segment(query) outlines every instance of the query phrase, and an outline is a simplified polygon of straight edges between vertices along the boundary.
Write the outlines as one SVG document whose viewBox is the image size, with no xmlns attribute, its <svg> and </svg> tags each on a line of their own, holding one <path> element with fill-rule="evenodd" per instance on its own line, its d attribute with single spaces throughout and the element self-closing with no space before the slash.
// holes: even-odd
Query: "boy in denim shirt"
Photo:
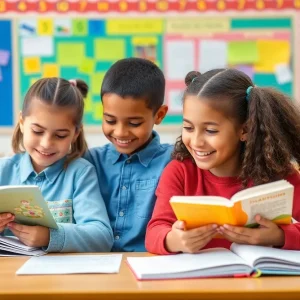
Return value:
<svg viewBox="0 0 300 300">
<path fill-rule="evenodd" d="M 103 121 L 102 126 L 103 132 L 110 142 L 104 146 L 90 149 L 85 156 L 96 168 L 102 195 L 105 202 L 114 236 L 114 243 L 112 251 L 146 251 L 144 244 L 147 223 L 150 219 L 156 199 L 155 192 L 162 171 L 171 158 L 172 145 L 161 144 L 158 134 L 153 130 L 153 126 L 161 123 L 167 112 L 168 108 L 164 105 L 165 79 L 161 70 L 154 64 L 148 60 L 136 58 L 128 58 L 117 61 L 107 72 L 102 83 L 101 96 L 103 107 Z"/>
</svg>

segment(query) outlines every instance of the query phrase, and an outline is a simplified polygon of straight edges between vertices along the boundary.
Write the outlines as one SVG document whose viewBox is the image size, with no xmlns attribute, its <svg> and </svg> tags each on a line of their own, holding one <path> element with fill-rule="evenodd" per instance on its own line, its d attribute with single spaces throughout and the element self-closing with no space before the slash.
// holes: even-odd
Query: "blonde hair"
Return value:
<svg viewBox="0 0 300 300">
<path fill-rule="evenodd" d="M 30 105 L 33 99 L 36 98 L 48 105 L 53 105 L 61 107 L 75 108 L 76 112 L 74 120 L 76 128 L 76 133 L 80 132 L 75 142 L 71 144 L 71 149 L 66 158 L 65 169 L 71 161 L 82 156 L 87 151 L 87 145 L 84 134 L 82 123 L 84 108 L 84 99 L 87 95 L 88 91 L 88 86 L 84 81 L 77 79 L 76 81 L 76 85 L 69 81 L 61 78 L 43 78 L 34 83 L 29 89 L 25 96 L 22 111 L 22 118 L 25 119 L 30 113 Z M 22 153 L 26 151 L 23 144 L 23 134 L 20 128 L 20 124 L 18 123 L 14 131 L 12 139 L 12 146 L 14 153 Z"/>
</svg>

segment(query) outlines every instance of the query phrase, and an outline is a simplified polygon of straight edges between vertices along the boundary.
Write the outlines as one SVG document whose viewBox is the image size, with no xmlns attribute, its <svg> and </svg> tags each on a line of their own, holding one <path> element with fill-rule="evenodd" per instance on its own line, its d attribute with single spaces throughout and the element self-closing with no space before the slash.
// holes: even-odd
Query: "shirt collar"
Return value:
<svg viewBox="0 0 300 300">
<path fill-rule="evenodd" d="M 20 175 L 21 183 L 23 183 L 27 180 L 29 176 L 33 174 L 36 176 L 43 174 L 44 174 L 49 182 L 53 183 L 58 176 L 61 172 L 63 170 L 65 158 L 63 158 L 58 161 L 45 169 L 39 174 L 36 173 L 33 167 L 30 156 L 26 151 L 22 157 L 20 165 Z"/>
<path fill-rule="evenodd" d="M 160 138 L 157 132 L 153 131 L 152 133 L 153 137 L 150 143 L 144 148 L 138 152 L 133 154 L 131 157 L 137 156 L 140 162 L 143 166 L 147 167 L 152 160 L 156 153 L 160 144 Z M 128 156 L 122 154 L 117 151 L 115 147 L 111 143 L 110 152 L 110 157 L 112 164 L 116 164 L 118 160 L 122 157 L 124 157 L 128 158 Z"/>
</svg>

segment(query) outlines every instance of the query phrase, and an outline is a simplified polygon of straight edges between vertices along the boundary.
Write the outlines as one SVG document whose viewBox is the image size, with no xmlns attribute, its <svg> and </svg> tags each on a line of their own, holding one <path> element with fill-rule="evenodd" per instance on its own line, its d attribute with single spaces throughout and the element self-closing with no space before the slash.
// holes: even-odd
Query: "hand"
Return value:
<svg viewBox="0 0 300 300">
<path fill-rule="evenodd" d="M 205 246 L 212 239 L 216 232 L 217 224 L 211 224 L 188 230 L 184 230 L 185 225 L 183 221 L 176 221 L 173 225 L 171 231 L 167 234 L 165 242 L 167 250 L 170 252 L 181 252 L 196 253 Z"/>
<path fill-rule="evenodd" d="M 13 221 L 14 219 L 14 215 L 10 213 L 0 213 L 0 233 L 6 228 L 7 224 Z"/>
<path fill-rule="evenodd" d="M 260 216 L 261 215 L 256 215 L 255 218 L 256 222 L 260 225 L 259 228 L 250 228 L 234 226 L 228 225 L 226 224 L 218 229 L 218 231 L 223 237 L 232 242 L 243 244 L 259 245 L 272 246 L 282 247 L 285 242 L 285 238 L 283 230 L 271 221 Z"/>
<path fill-rule="evenodd" d="M 41 226 L 29 226 L 18 224 L 13 222 L 8 224 L 8 228 L 12 231 L 15 236 L 19 238 L 19 240 L 23 242 L 25 245 L 33 247 L 41 247 L 48 246 L 50 238 L 50 233 L 49 228 Z"/>
</svg>

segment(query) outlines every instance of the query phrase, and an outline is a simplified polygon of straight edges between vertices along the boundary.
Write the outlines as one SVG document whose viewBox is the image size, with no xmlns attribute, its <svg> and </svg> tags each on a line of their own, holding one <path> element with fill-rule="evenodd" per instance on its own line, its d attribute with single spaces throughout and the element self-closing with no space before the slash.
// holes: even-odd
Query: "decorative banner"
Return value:
<svg viewBox="0 0 300 300">
<path fill-rule="evenodd" d="M 62 0 L 54 1 L 56 0 L 24 0 L 14 1 L 0 0 L 0 15 L 13 12 L 17 14 L 28 13 L 47 13 L 51 12 L 55 13 L 64 14 L 71 12 L 76 13 L 97 13 L 101 14 L 106 13 L 119 13 L 136 12 L 141 13 L 152 12 L 156 13 L 173 12 L 181 13 L 195 11 L 193 12 L 217 11 L 221 12 L 226 11 L 237 11 L 254 10 L 258 11 L 273 10 L 300 9 L 300 0 L 180 0 L 176 1 L 160 0 L 134 0 L 130 1 L 120 0 L 111 1 L 107 0 L 96 0 L 92 1 L 84 0 L 76 0 L 72 1 Z"/>
</svg>

